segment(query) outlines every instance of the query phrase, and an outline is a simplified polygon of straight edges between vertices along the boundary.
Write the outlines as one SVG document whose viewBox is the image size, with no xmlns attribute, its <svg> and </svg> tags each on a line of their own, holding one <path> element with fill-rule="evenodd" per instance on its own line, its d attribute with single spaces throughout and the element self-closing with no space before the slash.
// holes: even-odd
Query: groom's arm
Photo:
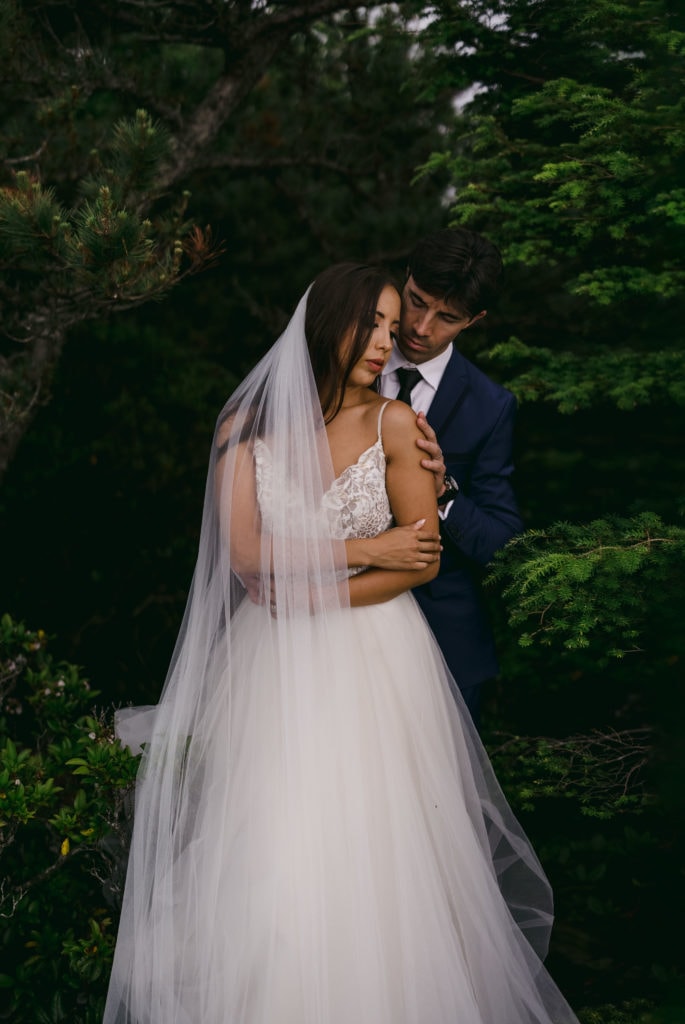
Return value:
<svg viewBox="0 0 685 1024">
<path fill-rule="evenodd" d="M 481 565 L 488 565 L 496 551 L 523 530 L 523 523 L 520 517 L 511 481 L 513 466 L 512 454 L 516 401 L 513 395 L 508 394 L 507 399 L 487 438 L 480 448 L 472 465 L 468 491 L 460 489 L 441 524 L 444 538 L 471 560 Z"/>
</svg>

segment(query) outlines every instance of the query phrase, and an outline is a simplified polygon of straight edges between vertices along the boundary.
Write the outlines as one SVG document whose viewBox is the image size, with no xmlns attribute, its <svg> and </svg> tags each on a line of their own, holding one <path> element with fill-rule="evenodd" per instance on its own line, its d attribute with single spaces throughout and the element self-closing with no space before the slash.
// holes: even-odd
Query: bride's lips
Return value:
<svg viewBox="0 0 685 1024">
<path fill-rule="evenodd" d="M 367 360 L 367 364 L 372 371 L 377 374 L 381 372 L 384 365 L 383 361 Z"/>
</svg>

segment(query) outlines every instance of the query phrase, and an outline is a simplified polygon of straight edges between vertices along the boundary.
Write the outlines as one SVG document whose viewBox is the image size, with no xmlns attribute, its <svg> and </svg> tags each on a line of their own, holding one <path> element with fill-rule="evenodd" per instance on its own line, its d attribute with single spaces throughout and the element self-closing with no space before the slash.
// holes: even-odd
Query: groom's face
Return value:
<svg viewBox="0 0 685 1024">
<path fill-rule="evenodd" d="M 468 316 L 445 300 L 433 296 L 421 289 L 410 275 L 407 279 L 402 294 L 402 303 L 399 338 L 397 344 L 404 357 L 416 365 L 423 363 L 441 354 L 458 336 L 463 330 L 485 315 L 485 310 L 472 317 Z"/>
</svg>

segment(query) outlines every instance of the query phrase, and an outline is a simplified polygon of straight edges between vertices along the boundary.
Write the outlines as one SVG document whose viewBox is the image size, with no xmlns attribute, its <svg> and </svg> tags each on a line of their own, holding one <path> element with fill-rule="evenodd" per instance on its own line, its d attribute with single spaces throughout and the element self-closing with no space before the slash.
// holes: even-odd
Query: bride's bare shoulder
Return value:
<svg viewBox="0 0 685 1024">
<path fill-rule="evenodd" d="M 388 431 L 394 435 L 412 436 L 416 434 L 418 430 L 416 423 L 417 416 L 410 406 L 397 400 L 391 400 L 384 404 L 382 415 L 382 429 L 384 436 Z"/>
<path fill-rule="evenodd" d="M 381 423 L 381 436 L 384 450 L 389 460 L 393 460 L 399 457 L 405 458 L 421 454 L 415 443 L 420 435 L 416 422 L 416 413 L 406 403 L 391 399 L 384 408 Z"/>
</svg>

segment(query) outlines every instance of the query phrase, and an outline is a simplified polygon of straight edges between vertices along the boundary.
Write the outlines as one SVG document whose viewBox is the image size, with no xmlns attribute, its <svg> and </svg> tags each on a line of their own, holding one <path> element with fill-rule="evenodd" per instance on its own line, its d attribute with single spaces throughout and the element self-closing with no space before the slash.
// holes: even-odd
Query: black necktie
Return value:
<svg viewBox="0 0 685 1024">
<path fill-rule="evenodd" d="M 396 372 L 400 383 L 400 387 L 397 399 L 411 406 L 411 393 L 416 384 L 422 379 L 422 375 L 418 369 L 414 368 L 398 368 Z"/>
</svg>

